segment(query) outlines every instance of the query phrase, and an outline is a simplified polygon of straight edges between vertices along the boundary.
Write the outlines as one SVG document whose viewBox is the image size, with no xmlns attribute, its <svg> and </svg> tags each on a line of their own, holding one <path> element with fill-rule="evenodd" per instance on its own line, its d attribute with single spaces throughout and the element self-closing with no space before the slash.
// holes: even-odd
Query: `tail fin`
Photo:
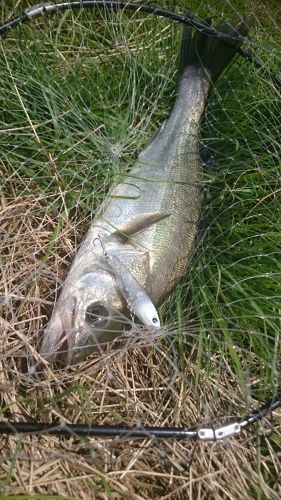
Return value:
<svg viewBox="0 0 281 500">
<path fill-rule="evenodd" d="M 223 35 L 227 35 L 227 37 L 213 36 L 198 31 L 194 32 L 194 30 L 188 26 L 184 26 L 183 31 L 180 54 L 179 61 L 179 80 L 183 74 L 186 67 L 193 66 L 202 68 L 207 74 L 212 83 L 217 79 L 230 62 L 244 41 L 238 35 L 246 36 L 249 30 L 245 22 L 243 20 L 236 29 L 226 22 L 222 22 L 216 29 Z M 210 21 L 208 20 L 205 25 L 210 27 Z"/>
</svg>

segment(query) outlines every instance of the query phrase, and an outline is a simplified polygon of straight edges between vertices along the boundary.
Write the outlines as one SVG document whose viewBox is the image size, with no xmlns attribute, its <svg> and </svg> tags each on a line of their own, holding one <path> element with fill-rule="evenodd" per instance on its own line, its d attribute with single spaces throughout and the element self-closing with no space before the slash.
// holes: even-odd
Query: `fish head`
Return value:
<svg viewBox="0 0 281 500">
<path fill-rule="evenodd" d="M 55 306 L 50 320 L 44 332 L 41 347 L 41 354 L 43 358 L 52 363 L 56 361 L 63 365 L 69 365 L 74 364 L 84 359 L 93 351 L 102 349 L 102 346 L 119 335 L 131 324 L 126 311 L 126 306 L 116 286 L 114 278 L 109 272 L 99 269 L 94 269 L 83 273 L 82 277 L 72 276 L 66 281 L 61 294 Z"/>
</svg>

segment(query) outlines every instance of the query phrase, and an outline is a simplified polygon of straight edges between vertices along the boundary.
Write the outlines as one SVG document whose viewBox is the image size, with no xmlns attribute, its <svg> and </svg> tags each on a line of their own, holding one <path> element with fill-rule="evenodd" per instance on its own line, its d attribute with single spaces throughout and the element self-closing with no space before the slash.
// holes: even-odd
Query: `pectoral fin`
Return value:
<svg viewBox="0 0 281 500">
<path fill-rule="evenodd" d="M 128 239 L 143 231 L 147 229 L 151 226 L 165 219 L 171 215 L 170 213 L 159 213 L 143 213 L 136 217 L 126 225 L 124 227 L 120 228 L 113 233 L 125 239 Z"/>
</svg>

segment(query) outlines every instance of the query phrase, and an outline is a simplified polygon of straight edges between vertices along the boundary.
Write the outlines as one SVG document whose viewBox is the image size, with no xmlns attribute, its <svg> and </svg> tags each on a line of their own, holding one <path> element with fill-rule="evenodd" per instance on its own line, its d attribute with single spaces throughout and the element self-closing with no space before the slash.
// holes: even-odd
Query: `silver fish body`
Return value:
<svg viewBox="0 0 281 500">
<path fill-rule="evenodd" d="M 131 238 L 129 252 L 138 249 L 140 265 L 136 265 L 134 258 L 130 268 L 148 292 L 153 303 L 159 307 L 185 273 L 187 263 L 192 251 L 197 229 L 202 201 L 202 189 L 200 185 L 201 162 L 199 152 L 199 127 L 209 88 L 209 83 L 200 70 L 188 68 L 188 72 L 182 80 L 179 89 L 179 94 L 170 117 L 164 123 L 153 140 L 139 156 L 138 160 L 123 182 L 117 185 L 111 193 L 112 200 L 103 207 L 98 216 L 107 230 L 126 227 L 129 221 L 136 219 L 141 214 L 148 214 L 148 224 L 150 214 L 163 214 L 164 219 L 148 227 Z M 122 258 L 130 265 L 130 261 L 125 254 Z M 119 244 L 118 251 L 122 250 Z M 92 230 L 96 231 L 94 224 Z"/>
<path fill-rule="evenodd" d="M 106 199 L 99 208 L 86 237 L 75 258 L 43 338 L 41 353 L 48 361 L 53 361 L 58 353 L 63 354 L 65 363 L 75 363 L 86 357 L 91 352 L 121 333 L 130 322 L 126 318 L 135 315 L 149 325 L 149 314 L 155 324 L 159 319 L 153 308 L 161 305 L 184 275 L 194 248 L 202 202 L 200 146 L 200 124 L 211 85 L 211 78 L 215 80 L 234 55 L 241 42 L 228 46 L 223 42 L 217 42 L 197 33 L 193 38 L 189 35 L 182 42 L 182 52 L 186 51 L 191 59 L 184 66 L 179 80 L 178 95 L 170 116 L 162 125 L 150 143 L 140 154 L 136 163 L 120 183 L 114 186 Z M 209 62 L 214 46 L 225 51 L 225 57 L 219 69 L 215 62 L 213 67 Z M 195 41 L 198 51 L 203 40 L 202 58 L 195 58 Z"/>
</svg>

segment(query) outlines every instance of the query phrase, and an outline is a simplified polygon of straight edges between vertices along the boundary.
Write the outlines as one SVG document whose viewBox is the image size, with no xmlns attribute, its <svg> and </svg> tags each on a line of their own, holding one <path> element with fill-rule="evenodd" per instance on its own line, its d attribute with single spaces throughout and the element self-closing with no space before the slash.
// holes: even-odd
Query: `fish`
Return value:
<svg viewBox="0 0 281 500">
<path fill-rule="evenodd" d="M 200 126 L 212 87 L 239 49 L 247 33 L 247 24 L 243 20 L 236 29 L 224 21 L 217 28 L 223 36 L 211 36 L 186 26 L 183 30 L 179 59 L 177 96 L 169 116 L 161 125 L 151 140 L 139 154 L 133 166 L 120 182 L 114 185 L 98 209 L 86 236 L 75 257 L 55 306 L 50 320 L 44 331 L 40 352 L 43 358 L 50 363 L 59 362 L 66 366 L 81 362 L 91 353 L 105 346 L 137 322 L 141 323 L 149 332 L 161 328 L 158 310 L 184 276 L 194 251 L 203 200 L 202 179 L 202 161 L 200 155 Z"/>
</svg>

